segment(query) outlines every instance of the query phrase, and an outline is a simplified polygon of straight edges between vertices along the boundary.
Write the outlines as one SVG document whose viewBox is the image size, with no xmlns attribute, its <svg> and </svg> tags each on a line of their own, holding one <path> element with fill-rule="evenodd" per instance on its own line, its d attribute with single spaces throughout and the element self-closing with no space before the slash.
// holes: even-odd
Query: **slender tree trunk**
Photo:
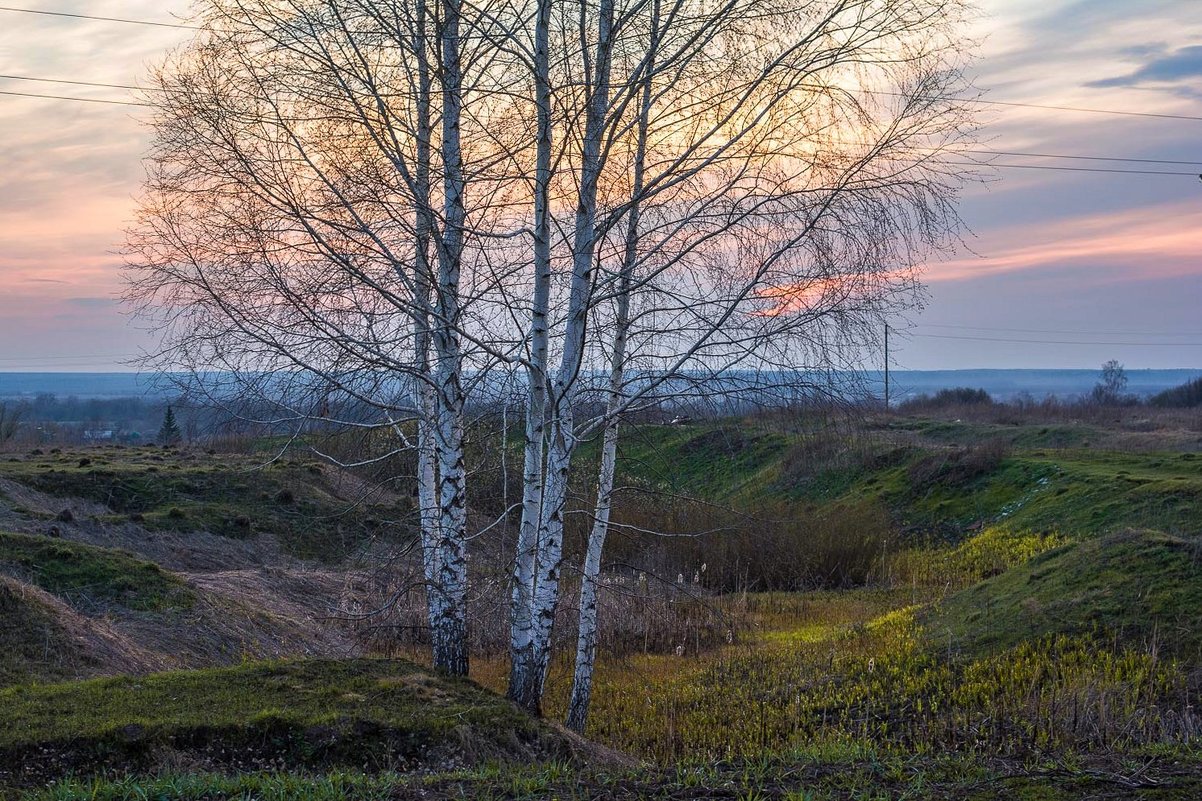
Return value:
<svg viewBox="0 0 1202 801">
<path fill-rule="evenodd" d="M 598 596 L 602 559 L 610 519 L 619 435 L 619 414 L 624 394 L 627 340 L 631 323 L 630 313 L 633 273 L 638 257 L 638 243 L 641 207 L 640 196 L 643 190 L 651 98 L 651 76 L 654 64 L 653 56 L 649 56 L 647 76 L 643 82 L 631 194 L 631 204 L 626 230 L 626 239 L 619 281 L 609 389 L 595 509 L 583 564 L 574 674 L 566 722 L 568 728 L 581 733 L 585 730 L 592 693 L 598 621 Z M 659 1 L 654 0 L 652 16 L 652 35 L 649 52 L 653 54 L 658 41 Z"/>
<path fill-rule="evenodd" d="M 461 16 L 460 0 L 444 0 L 440 44 L 440 67 L 442 82 L 442 150 L 444 173 L 443 228 L 438 250 L 437 318 L 433 330 L 438 408 L 436 431 L 438 448 L 440 529 L 438 590 L 445 602 L 432 633 L 435 667 L 455 675 L 467 675 L 469 666 L 465 607 L 467 586 L 466 481 L 463 442 L 464 397 L 461 383 L 460 308 L 459 290 L 465 221 L 464 180 L 460 132 L 462 78 L 459 35 Z"/>
<path fill-rule="evenodd" d="M 417 483 L 422 553 L 427 602 L 427 620 L 432 634 L 440 625 L 445 613 L 445 598 L 440 588 L 442 568 L 442 544 L 437 481 L 437 394 L 433 385 L 430 364 L 431 330 L 431 285 L 435 279 L 431 255 L 431 239 L 433 228 L 430 188 L 431 156 L 431 79 L 426 47 L 427 20 L 425 0 L 419 0 L 415 9 L 415 27 L 412 44 L 417 62 L 418 95 L 416 112 L 415 217 L 415 267 L 414 380 L 415 404 L 418 410 L 417 433 Z M 431 654 L 435 663 L 445 662 L 445 655 Z"/>
<path fill-rule="evenodd" d="M 536 713 L 540 711 L 541 685 L 535 680 L 534 637 L 534 601 L 539 539 L 542 518 L 546 420 L 550 290 L 552 277 L 551 255 L 550 190 L 552 171 L 552 114 L 549 69 L 549 35 L 551 0 L 539 0 L 535 34 L 534 72 L 537 114 L 536 170 L 534 192 L 534 282 L 531 317 L 529 366 L 527 372 L 528 403 L 526 412 L 522 512 L 514 560 L 511 611 L 509 697 L 523 707 Z"/>
<path fill-rule="evenodd" d="M 598 36 L 594 61 L 595 65 L 582 145 L 580 181 L 572 247 L 572 273 L 563 352 L 552 395 L 553 404 L 543 496 L 543 513 L 540 527 L 534 592 L 533 641 L 535 694 L 541 698 L 550 661 L 552 628 L 559 597 L 559 583 L 563 562 L 563 517 L 576 441 L 573 409 L 578 393 L 578 379 L 583 363 L 596 248 L 596 212 L 598 184 L 603 164 L 601 155 L 603 131 L 609 106 L 609 86 L 614 10 L 613 0 L 602 0 L 598 10 Z"/>
<path fill-rule="evenodd" d="M 566 724 L 572 731 L 583 732 L 586 725 L 591 696 L 595 663 L 598 614 L 598 595 L 602 557 L 609 524 L 618 438 L 618 425 L 615 419 L 608 423 L 604 434 L 597 500 L 583 565 L 579 605 L 579 617 L 573 681 Z M 619 367 L 613 373 L 618 374 L 622 372 Z M 617 406 L 611 403 L 611 410 Z"/>
</svg>

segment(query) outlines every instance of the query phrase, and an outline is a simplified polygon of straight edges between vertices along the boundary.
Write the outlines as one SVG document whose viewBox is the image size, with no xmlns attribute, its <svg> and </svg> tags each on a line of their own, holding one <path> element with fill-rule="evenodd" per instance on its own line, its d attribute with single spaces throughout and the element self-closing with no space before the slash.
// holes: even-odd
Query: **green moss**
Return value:
<svg viewBox="0 0 1202 801">
<path fill-rule="evenodd" d="M 394 504 L 378 505 L 338 496 L 320 465 L 286 460 L 265 466 L 255 457 L 191 454 L 147 448 L 141 449 L 66 452 L 24 461 L 0 462 L 0 475 L 55 497 L 83 499 L 103 504 L 115 513 L 107 522 L 134 520 L 151 529 L 181 531 L 203 531 L 238 539 L 264 534 L 276 537 L 287 552 L 301 558 L 337 561 L 379 534 L 378 519 L 403 520 L 412 509 L 406 497 Z M 403 525 L 395 534 L 406 536 Z"/>
<path fill-rule="evenodd" d="M 54 685 L 21 686 L 0 691 L 6 724 L 0 732 L 0 773 L 0 783 L 28 783 L 71 770 L 84 773 L 114 764 L 128 770 L 152 767 L 165 750 L 200 754 L 214 762 L 251 766 L 352 766 L 378 768 L 404 765 L 439 753 L 517 759 L 562 752 L 565 744 L 549 729 L 501 698 L 465 680 L 437 677 L 401 660 L 316 660 L 249 664 L 237 667 L 102 679 Z"/>
<path fill-rule="evenodd" d="M 1202 630 L 1197 625 L 1198 611 L 1202 606 L 1202 570 L 1197 542 L 1163 533 L 1130 532 L 1069 544 L 1036 556 L 1027 562 L 954 595 L 934 611 L 927 620 L 928 633 L 942 646 L 974 655 L 1015 645 L 1051 634 L 1095 636 L 1102 640 L 1148 647 L 1195 661 L 1202 656 Z"/>
<path fill-rule="evenodd" d="M 156 611 L 171 608 L 188 608 L 196 597 L 180 579 L 157 566 L 121 551 L 43 537 L 0 532 L 0 567 L 73 604 L 87 609 L 112 604 L 140 611 Z"/>
</svg>

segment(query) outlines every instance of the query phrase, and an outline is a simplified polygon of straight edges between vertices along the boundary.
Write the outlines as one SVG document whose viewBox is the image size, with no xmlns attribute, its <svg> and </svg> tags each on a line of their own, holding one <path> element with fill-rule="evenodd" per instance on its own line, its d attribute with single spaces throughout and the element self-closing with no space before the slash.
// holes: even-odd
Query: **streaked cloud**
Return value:
<svg viewBox="0 0 1202 801">
<path fill-rule="evenodd" d="M 1202 45 L 1184 47 L 1153 57 L 1134 71 L 1126 75 L 1089 82 L 1086 86 L 1098 88 L 1136 86 L 1152 83 L 1174 83 L 1189 80 L 1202 79 Z"/>
<path fill-rule="evenodd" d="M 927 278 L 932 281 L 967 281 L 988 275 L 1077 266 L 1083 272 L 1082 279 L 1106 282 L 1171 278 L 1202 273 L 1202 204 L 1181 203 L 1084 217 L 1068 217 L 1037 225 L 1026 224 L 996 228 L 986 233 L 976 245 L 981 257 L 956 259 L 930 266 Z"/>
</svg>

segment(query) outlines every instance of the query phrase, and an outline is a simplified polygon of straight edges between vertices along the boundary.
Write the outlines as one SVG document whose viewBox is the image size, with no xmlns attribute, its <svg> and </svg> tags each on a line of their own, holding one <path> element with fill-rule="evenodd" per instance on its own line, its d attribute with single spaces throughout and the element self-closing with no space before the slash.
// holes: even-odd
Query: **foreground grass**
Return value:
<svg viewBox="0 0 1202 801">
<path fill-rule="evenodd" d="M 408 662 L 396 660 L 311 661 L 250 664 L 238 667 L 10 688 L 0 692 L 6 725 L 0 731 L 0 784 L 33 784 L 74 771 L 90 772 L 112 766 L 127 772 L 152 769 L 171 752 L 191 755 L 190 760 L 246 770 L 294 766 L 342 766 L 376 770 L 406 767 L 444 759 L 528 759 L 561 754 L 565 743 L 544 726 L 503 700 L 466 681 L 435 677 Z"/>
<path fill-rule="evenodd" d="M 645 654 L 599 662 L 588 736 L 611 747 L 667 766 L 683 760 L 751 760 L 822 749 L 861 749 L 894 757 L 951 753 L 967 757 L 1029 758 L 1046 753 L 1141 753 L 1149 748 L 1188 748 L 1202 736 L 1202 719 L 1192 701 L 1199 693 L 1197 607 L 1202 601 L 1202 569 L 1188 540 L 1152 532 L 1139 532 L 1064 545 L 1060 538 L 990 529 L 961 545 L 919 556 L 941 580 L 901 589 L 754 595 L 724 599 L 754 624 L 739 643 L 695 655 Z M 570 681 L 570 665 L 556 664 L 549 682 L 548 715 L 563 715 Z M 504 683 L 503 665 L 479 660 L 478 679 L 499 690 Z M 999 574 L 981 584 L 971 579 Z"/>
<path fill-rule="evenodd" d="M 848 750 L 737 762 L 683 763 L 664 770 L 643 767 L 614 770 L 559 761 L 528 766 L 492 765 L 477 769 L 428 774 L 332 772 L 328 773 L 173 774 L 112 780 L 69 780 L 23 795 L 24 801 L 210 801 L 225 799 L 252 801 L 384 801 L 390 799 L 509 801 L 595 801 L 612 798 L 621 801 L 692 801 L 701 798 L 737 801 L 885 801 L 895 799 L 946 801 L 983 801 L 1001 798 L 1031 801 L 1074 801 L 1078 799 L 1146 799 L 1150 801 L 1188 801 L 1202 792 L 1202 775 L 1197 758 L 1162 757 L 1136 762 L 1117 760 L 1041 760 L 1024 763 L 946 758 L 895 758 Z"/>
<path fill-rule="evenodd" d="M 589 736 L 665 764 L 684 758 L 742 759 L 785 754 L 823 744 L 832 747 L 864 746 L 890 754 L 929 754 L 944 751 L 966 754 L 1026 756 L 1047 751 L 1135 751 L 1152 744 L 1187 745 L 1198 733 L 1198 718 L 1187 705 L 1194 689 L 1185 666 L 1137 649 L 1104 647 L 1083 638 L 1049 637 L 961 663 L 928 648 L 909 608 L 903 608 L 850 627 L 811 625 L 773 634 L 760 642 L 689 663 L 658 656 L 641 657 L 621 665 L 606 665 L 599 675 Z"/>
</svg>

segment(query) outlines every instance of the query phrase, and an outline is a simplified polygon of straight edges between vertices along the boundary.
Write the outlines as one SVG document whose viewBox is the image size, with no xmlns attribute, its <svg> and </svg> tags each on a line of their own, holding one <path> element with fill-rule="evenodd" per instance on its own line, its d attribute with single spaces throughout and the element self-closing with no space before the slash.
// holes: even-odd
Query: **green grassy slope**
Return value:
<svg viewBox="0 0 1202 801">
<path fill-rule="evenodd" d="M 1197 541 L 1149 531 L 1133 531 L 1071 543 L 1041 554 L 1024 563 L 955 594 L 928 615 L 925 628 L 940 647 L 977 655 L 1052 635 L 1088 635 L 1104 643 L 1126 644 L 1183 657 L 1196 664 L 1202 659 L 1202 627 L 1198 623 L 1202 600 L 1202 554 Z"/>
<path fill-rule="evenodd" d="M 881 501 L 891 510 L 899 526 L 912 531 L 957 535 L 982 525 L 1001 523 L 1016 529 L 1058 530 L 1077 535 L 1090 535 L 1136 527 L 1188 533 L 1202 529 L 1202 456 L 1192 453 L 1126 453 L 1081 449 L 1024 448 L 979 438 L 977 429 L 949 423 L 945 438 L 901 445 L 875 434 L 781 433 L 755 427 L 679 426 L 646 426 L 631 430 L 621 444 L 622 479 L 660 489 L 738 505 L 781 499 L 817 504 L 849 499 Z M 1047 436 L 1021 429 L 1011 434 L 1011 442 L 1047 440 Z"/>
<path fill-rule="evenodd" d="M 188 614 L 197 596 L 179 577 L 121 551 L 38 536 L 0 532 L 0 687 L 31 681 L 51 681 L 133 668 L 139 656 L 126 650 L 131 645 L 112 637 L 106 624 L 113 613 L 132 614 L 141 618 L 159 613 Z"/>
<path fill-rule="evenodd" d="M 31 595 L 19 584 L 0 579 L 0 686 L 38 679 L 62 679 L 77 673 L 90 662 L 90 655 L 78 648 L 73 638 L 60 622 L 55 612 L 38 598 Z"/>
<path fill-rule="evenodd" d="M 47 454 L 33 453 L 20 460 L 0 461 L 0 476 L 55 497 L 82 499 L 106 505 L 115 514 L 111 522 L 133 520 L 150 529 L 185 531 L 203 530 L 236 539 L 262 534 L 274 535 L 288 553 L 304 558 L 338 560 L 368 539 L 384 532 L 380 520 L 404 520 L 412 508 L 407 495 L 390 501 L 364 503 L 356 490 L 349 489 L 340 495 L 321 465 L 287 460 L 264 465 L 262 458 L 173 452 L 154 448 L 115 449 L 106 448 Z"/>
<path fill-rule="evenodd" d="M 568 754 L 566 740 L 507 701 L 466 681 L 434 676 L 403 660 L 316 661 L 247 664 L 237 667 L 0 689 L 0 705 L 5 711 L 5 726 L 0 729 L 0 784 L 34 786 L 50 778 L 118 766 L 124 771 L 147 770 L 184 759 L 242 770 L 339 766 L 366 769 L 404 768 L 440 760 L 470 761 L 548 759 Z"/>
<path fill-rule="evenodd" d="M 180 579 L 155 565 L 118 550 L 97 547 L 40 536 L 0 532 L 0 571 L 12 574 L 64 599 L 74 606 L 93 609 L 111 604 L 139 611 L 157 611 L 172 608 L 188 608 L 196 597 Z"/>
</svg>

